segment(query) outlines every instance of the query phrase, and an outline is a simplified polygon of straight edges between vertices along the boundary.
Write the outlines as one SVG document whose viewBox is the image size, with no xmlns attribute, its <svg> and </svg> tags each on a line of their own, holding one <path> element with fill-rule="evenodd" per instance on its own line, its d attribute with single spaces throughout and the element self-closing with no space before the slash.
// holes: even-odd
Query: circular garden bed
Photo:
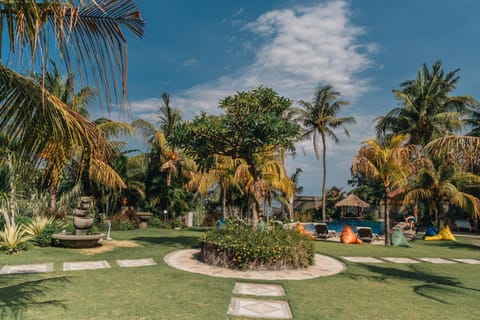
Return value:
<svg viewBox="0 0 480 320">
<path fill-rule="evenodd" d="M 254 230 L 249 226 L 242 223 L 227 223 L 223 228 L 210 231 L 205 234 L 202 239 L 201 255 L 204 262 L 211 265 L 220 266 L 232 269 L 251 270 L 279 270 L 305 268 L 311 266 L 314 262 L 314 249 L 313 242 L 310 237 L 302 235 L 294 230 L 288 230 L 281 228 L 274 228 L 264 231 Z"/>
</svg>

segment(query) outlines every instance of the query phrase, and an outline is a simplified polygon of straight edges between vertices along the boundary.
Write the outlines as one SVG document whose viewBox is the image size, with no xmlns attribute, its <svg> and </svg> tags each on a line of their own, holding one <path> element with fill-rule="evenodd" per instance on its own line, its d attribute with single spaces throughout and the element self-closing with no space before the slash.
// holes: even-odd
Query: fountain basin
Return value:
<svg viewBox="0 0 480 320">
<path fill-rule="evenodd" d="M 152 217 L 152 213 L 148 212 L 136 212 L 135 214 L 136 216 L 139 220 L 138 227 L 139 229 L 143 229 L 147 228 L 148 224 L 147 221 Z"/>
<path fill-rule="evenodd" d="M 104 238 L 104 234 L 82 235 L 74 235 L 66 234 L 60 233 L 62 234 L 53 234 L 52 237 L 53 240 L 58 240 L 63 247 L 72 248 L 90 248 L 96 246 L 99 240 Z"/>
</svg>

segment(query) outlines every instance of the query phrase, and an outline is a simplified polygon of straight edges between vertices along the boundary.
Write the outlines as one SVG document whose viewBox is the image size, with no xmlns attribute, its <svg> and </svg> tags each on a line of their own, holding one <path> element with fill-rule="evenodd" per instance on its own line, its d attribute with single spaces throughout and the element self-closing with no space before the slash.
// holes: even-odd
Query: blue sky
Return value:
<svg viewBox="0 0 480 320">
<path fill-rule="evenodd" d="M 380 0 L 350 1 L 224 1 L 202 0 L 166 1 L 136 0 L 147 24 L 144 39 L 129 38 L 129 69 L 128 90 L 132 117 L 155 121 L 161 93 L 167 90 L 171 95 L 171 104 L 181 110 L 185 120 L 203 111 L 217 113 L 218 99 L 260 85 L 271 87 L 280 94 L 294 100 L 311 100 L 319 84 L 330 84 L 352 103 L 339 116 L 354 116 L 358 124 L 349 126 L 351 139 L 338 132 L 341 142 L 335 145 L 330 140 L 327 147 L 327 187 L 336 186 L 349 190 L 350 167 L 352 158 L 364 140 L 375 136 L 373 119 L 386 113 L 396 105 L 391 93 L 403 81 L 415 78 L 418 69 L 425 63 L 429 65 L 440 59 L 446 72 L 460 67 L 460 82 L 454 94 L 478 97 L 480 25 L 480 2 L 473 0 L 415 0 L 393 1 Z M 300 166 L 303 170 L 299 183 L 304 186 L 304 195 L 319 195 L 321 191 L 321 162 L 315 159 L 311 140 L 297 144 L 297 157 L 288 160 L 289 174 Z"/>
</svg>

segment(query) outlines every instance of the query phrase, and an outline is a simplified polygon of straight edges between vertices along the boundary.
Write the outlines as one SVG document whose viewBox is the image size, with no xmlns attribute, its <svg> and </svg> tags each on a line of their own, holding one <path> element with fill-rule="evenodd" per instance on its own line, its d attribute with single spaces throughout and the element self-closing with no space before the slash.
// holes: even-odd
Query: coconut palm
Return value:
<svg viewBox="0 0 480 320">
<path fill-rule="evenodd" d="M 450 96 L 451 92 L 455 89 L 459 79 L 458 73 L 459 69 L 446 73 L 442 69 L 441 61 L 436 61 L 430 70 L 426 64 L 418 71 L 416 79 L 403 82 L 400 90 L 393 90 L 393 94 L 400 104 L 385 115 L 376 119 L 376 126 L 377 136 L 387 138 L 395 134 L 410 134 L 410 143 L 423 147 L 429 142 L 446 134 L 450 134 L 463 128 L 465 124 L 461 117 L 466 114 L 467 108 L 478 104 L 471 96 Z"/>
<path fill-rule="evenodd" d="M 235 173 L 242 161 L 233 159 L 231 157 L 216 155 L 215 157 L 213 166 L 207 171 L 197 173 L 193 173 L 191 178 L 186 185 L 186 189 L 189 191 L 194 191 L 201 196 L 204 196 L 214 188 L 218 187 L 221 194 L 222 208 L 222 216 L 227 218 L 227 204 L 228 192 L 235 189 L 240 190 L 240 186 L 235 176 Z"/>
<path fill-rule="evenodd" d="M 339 143 L 339 139 L 335 133 L 335 129 L 343 128 L 345 134 L 349 137 L 349 132 L 344 125 L 349 124 L 353 124 L 357 121 L 352 117 L 336 117 L 342 107 L 350 103 L 345 100 L 338 100 L 340 93 L 336 91 L 329 85 L 325 85 L 318 89 L 312 102 L 298 101 L 302 108 L 297 110 L 298 114 L 298 120 L 303 124 L 304 130 L 303 138 L 312 138 L 316 158 L 319 159 L 318 135 L 320 135 L 322 146 L 323 180 L 322 181 L 322 220 L 325 221 L 326 217 L 326 183 L 327 179 L 326 156 L 326 142 L 327 136 L 332 139 L 335 143 Z"/>
<path fill-rule="evenodd" d="M 154 165 L 155 169 L 165 172 L 166 183 L 167 189 L 171 187 L 172 181 L 172 177 L 178 173 L 180 158 L 180 152 L 169 141 L 169 139 L 173 134 L 178 124 L 181 120 L 181 115 L 179 110 L 170 105 L 170 97 L 168 93 L 162 93 L 162 103 L 158 108 L 159 117 L 158 126 L 158 130 L 151 122 L 141 119 L 135 120 L 132 124 L 146 140 L 147 144 L 151 146 L 151 156 L 150 163 Z M 153 202 L 158 202 L 158 199 Z"/>
<path fill-rule="evenodd" d="M 433 211 L 437 225 L 438 230 L 440 227 L 440 213 L 446 214 L 448 212 L 443 212 L 443 204 L 448 203 L 452 204 L 464 210 L 472 215 L 472 217 L 478 217 L 480 210 L 480 201 L 477 197 L 465 191 L 472 185 L 480 185 L 480 177 L 474 174 L 463 171 L 458 162 L 455 160 L 453 155 L 445 155 L 448 157 L 434 160 L 425 158 L 420 159 L 421 167 L 418 172 L 413 178 L 408 188 L 403 200 L 403 204 L 406 205 L 422 200 L 426 202 L 430 211 Z"/>
<path fill-rule="evenodd" d="M 389 223 L 389 211 L 390 197 L 392 193 L 402 188 L 405 183 L 410 173 L 413 169 L 410 160 L 416 156 L 417 150 L 415 146 L 406 144 L 408 140 L 408 136 L 404 135 L 395 135 L 386 143 L 380 144 L 377 140 L 371 139 L 365 142 L 353 159 L 352 170 L 354 174 L 360 173 L 372 179 L 379 179 L 382 183 L 385 196 L 384 201 L 385 223 L 385 245 L 390 245 Z"/>
<path fill-rule="evenodd" d="M 126 123 L 121 124 L 102 118 L 93 124 L 98 136 L 97 141 L 106 147 L 100 156 L 97 151 L 91 151 L 85 144 L 85 140 L 78 144 L 48 138 L 49 127 L 45 126 L 42 131 L 46 134 L 45 139 L 48 143 L 40 156 L 44 161 L 44 177 L 50 188 L 50 213 L 55 214 L 56 195 L 67 164 L 73 161 L 77 162 L 75 175 L 79 180 L 84 169 L 88 170 L 90 179 L 98 183 L 106 185 L 114 189 L 124 188 L 124 182 L 111 167 L 107 160 L 113 153 L 112 145 L 106 139 L 112 136 L 117 136 L 121 133 L 128 133 L 133 129 Z M 88 112 L 87 107 L 92 101 L 95 96 L 94 90 L 89 87 L 85 87 L 75 92 L 74 74 L 70 74 L 65 78 L 63 78 L 57 65 L 52 61 L 52 68 L 44 74 L 33 74 L 32 79 L 39 87 L 43 86 L 44 90 L 53 96 L 61 100 L 64 106 L 73 110 L 82 121 L 87 123 Z"/>
<path fill-rule="evenodd" d="M 0 22 L 2 26 L 2 40 L 9 44 L 8 48 L 15 56 L 31 65 L 33 70 L 38 67 L 44 77 L 47 69 L 45 63 L 52 57 L 60 56 L 68 73 L 75 69 L 82 79 L 95 79 L 98 87 L 103 87 L 106 101 L 109 103 L 112 91 L 117 101 L 126 96 L 126 39 L 122 29 L 126 29 L 138 36 L 142 36 L 144 24 L 134 2 L 130 0 L 74 1 L 51 0 L 45 1 L 15 0 L 17 1 L 1 1 L 0 6 Z M 112 182 L 120 182 L 104 160 L 108 157 L 106 143 L 95 126 L 84 117 L 66 105 L 62 98 L 45 90 L 45 76 L 40 84 L 29 77 L 23 76 L 0 63 L 0 130 L 8 133 L 10 137 L 19 141 L 19 152 L 37 161 L 56 154 L 55 160 L 60 167 L 64 161 L 61 156 L 71 153 L 75 146 L 81 146 L 89 152 L 90 177 Z"/>
</svg>

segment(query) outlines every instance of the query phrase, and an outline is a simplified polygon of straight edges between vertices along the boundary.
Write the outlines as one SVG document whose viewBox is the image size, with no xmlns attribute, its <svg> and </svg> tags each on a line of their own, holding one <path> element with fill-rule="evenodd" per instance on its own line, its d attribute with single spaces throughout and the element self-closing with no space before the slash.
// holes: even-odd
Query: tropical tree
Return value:
<svg viewBox="0 0 480 320">
<path fill-rule="evenodd" d="M 172 182 L 172 178 L 178 174 L 181 164 L 183 156 L 175 145 L 171 142 L 171 138 L 174 134 L 177 127 L 181 120 L 181 114 L 179 110 L 171 106 L 170 101 L 170 96 L 165 91 L 162 95 L 162 104 L 158 106 L 158 116 L 159 120 L 157 126 L 150 122 L 142 119 L 135 120 L 132 124 L 140 133 L 144 138 L 151 149 L 149 157 L 149 171 L 148 175 L 151 182 L 149 194 L 153 196 L 152 200 L 154 205 L 158 204 L 160 200 L 159 194 L 162 190 L 155 190 L 157 183 L 158 171 L 165 173 L 165 181 L 166 193 L 165 191 L 166 208 L 169 208 L 169 195 L 174 195 L 173 190 L 171 193 Z M 154 196 L 152 195 L 158 193 Z"/>
<path fill-rule="evenodd" d="M 105 99 L 110 106 L 112 90 L 114 99 L 120 102 L 126 95 L 126 39 L 122 29 L 126 29 L 138 36 L 142 36 L 144 24 L 134 2 L 129 0 L 111 1 L 69 1 L 57 0 L 41 1 L 18 0 L 0 2 L 0 18 L 2 38 L 10 46 L 4 46 L 20 60 L 24 59 L 33 70 L 39 69 L 43 77 L 47 71 L 46 64 L 50 57 L 55 58 L 60 57 L 69 75 L 71 70 L 76 70 L 81 79 L 95 79 L 98 87 L 103 87 Z M 6 132 L 13 139 L 19 141 L 19 153 L 39 162 L 47 155 L 66 155 L 78 145 L 89 151 L 89 177 L 104 180 L 118 180 L 107 167 L 108 149 L 105 142 L 93 124 L 67 105 L 60 98 L 46 90 L 44 80 L 39 83 L 12 70 L 0 62 L 0 131 Z M 57 157 L 56 161 L 64 162 Z"/>
<path fill-rule="evenodd" d="M 384 197 L 385 227 L 385 245 L 390 245 L 390 235 L 389 206 L 392 193 L 402 189 L 405 184 L 410 172 L 413 170 L 411 162 L 417 155 L 417 148 L 413 145 L 407 144 L 408 136 L 404 135 L 395 135 L 387 142 L 380 144 L 377 140 L 371 139 L 365 142 L 355 156 L 352 163 L 352 173 L 361 173 L 373 179 L 378 179 L 382 182 L 385 198 Z"/>
<path fill-rule="evenodd" d="M 376 119 L 376 125 L 377 137 L 383 137 L 387 139 L 393 134 L 409 134 L 410 138 L 409 143 L 423 147 L 434 139 L 439 138 L 447 134 L 451 134 L 463 128 L 465 124 L 461 117 L 467 113 L 467 107 L 479 105 L 471 96 L 451 96 L 451 92 L 455 89 L 459 79 L 458 73 L 459 69 L 446 73 L 442 69 L 441 61 L 436 61 L 430 70 L 426 64 L 418 71 L 416 79 L 403 82 L 399 90 L 392 91 L 400 106 L 393 109 L 385 115 Z"/>
<path fill-rule="evenodd" d="M 463 171 L 459 164 L 452 155 L 446 155 L 448 158 L 436 159 L 431 159 L 423 158 L 419 159 L 421 167 L 410 182 L 406 189 L 408 192 L 404 195 L 403 204 L 406 205 L 422 200 L 426 202 L 430 211 L 433 211 L 437 225 L 437 229 L 440 229 L 440 213 L 447 214 L 443 210 L 444 204 L 448 203 L 463 209 L 474 217 L 478 217 L 480 210 L 480 199 L 465 191 L 471 186 L 480 184 L 480 177 L 474 174 Z"/>
<path fill-rule="evenodd" d="M 345 100 L 338 100 L 340 93 L 336 91 L 329 85 L 325 85 L 318 89 L 312 102 L 307 102 L 302 100 L 298 102 L 303 108 L 297 109 L 298 115 L 297 120 L 302 123 L 304 130 L 303 138 L 311 138 L 313 143 L 316 158 L 319 160 L 318 134 L 321 138 L 322 150 L 323 177 L 322 184 L 322 221 L 326 220 L 326 183 L 327 179 L 326 156 L 326 141 L 327 137 L 331 138 L 335 143 L 339 143 L 339 139 L 335 132 L 336 129 L 343 128 L 345 134 L 349 137 L 349 132 L 345 126 L 347 124 L 352 124 L 357 123 L 353 117 L 336 117 L 342 107 L 350 103 Z"/>
<path fill-rule="evenodd" d="M 201 172 L 193 173 L 191 178 L 186 185 L 186 190 L 196 192 L 201 196 L 204 196 L 217 186 L 221 194 L 222 212 L 222 216 L 227 218 L 227 193 L 231 190 L 235 189 L 240 190 L 240 185 L 235 176 L 236 171 L 241 162 L 239 159 L 235 160 L 230 157 L 217 155 L 214 160 L 214 164 L 209 170 Z"/>
<path fill-rule="evenodd" d="M 192 120 L 179 126 L 175 135 L 174 142 L 199 163 L 200 169 L 212 167 L 215 155 L 229 156 L 235 159 L 242 159 L 246 164 L 250 175 L 253 179 L 251 191 L 255 202 L 255 209 L 252 216 L 252 225 L 256 227 L 259 215 L 263 213 L 263 203 L 266 195 L 267 189 L 259 161 L 262 158 L 257 156 L 269 150 L 276 150 L 280 149 L 289 150 L 293 149 L 293 144 L 299 137 L 300 127 L 288 117 L 292 102 L 288 99 L 280 96 L 270 88 L 258 87 L 248 92 L 239 92 L 233 96 L 222 99 L 219 106 L 225 113 L 221 115 L 207 115 L 203 113 Z"/>
</svg>

